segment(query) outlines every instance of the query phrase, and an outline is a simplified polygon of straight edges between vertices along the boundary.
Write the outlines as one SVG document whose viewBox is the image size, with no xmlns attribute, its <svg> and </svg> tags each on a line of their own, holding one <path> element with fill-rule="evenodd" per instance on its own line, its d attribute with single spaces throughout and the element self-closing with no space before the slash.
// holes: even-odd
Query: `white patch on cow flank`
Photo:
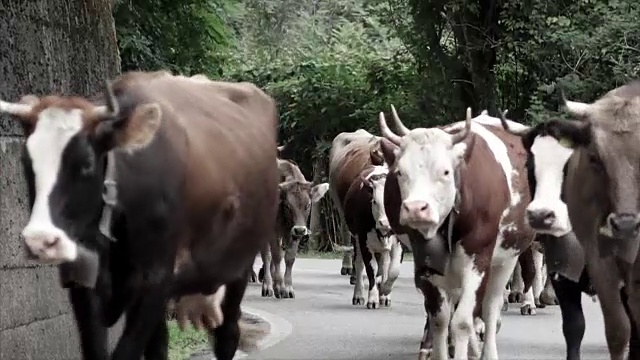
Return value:
<svg viewBox="0 0 640 360">
<path fill-rule="evenodd" d="M 49 198 L 57 180 L 60 169 L 63 152 L 72 138 L 80 132 L 83 126 L 82 111 L 78 109 L 67 110 L 56 108 L 47 108 L 40 113 L 34 132 L 29 137 L 26 142 L 27 151 L 30 157 L 35 178 L 35 201 L 28 224 L 23 230 L 22 234 L 29 249 L 44 263 L 57 263 L 76 260 L 77 254 L 77 246 L 74 241 L 70 239 L 66 233 L 53 224 L 50 212 Z"/>
<path fill-rule="evenodd" d="M 528 211 L 550 211 L 555 215 L 555 219 L 551 225 L 550 229 L 535 229 L 541 233 L 547 233 L 556 236 L 563 236 L 573 230 L 569 219 L 567 206 L 560 198 L 563 180 L 563 168 L 575 150 L 564 146 L 557 139 L 551 136 L 539 136 L 535 138 L 530 150 L 533 156 L 535 169 L 534 173 L 536 180 L 536 186 L 534 198 L 527 208 Z"/>
<path fill-rule="evenodd" d="M 471 131 L 483 138 L 487 144 L 487 145 L 493 154 L 497 163 L 502 167 L 504 175 L 508 185 L 509 192 L 511 195 L 511 206 L 515 205 L 520 200 L 513 197 L 514 194 L 512 182 L 512 178 L 514 169 L 508 155 L 508 151 L 506 146 L 502 140 L 492 133 L 482 125 L 477 123 L 474 123 L 472 118 Z M 464 127 L 464 122 L 459 122 L 447 127 L 446 130 L 451 130 Z"/>
</svg>

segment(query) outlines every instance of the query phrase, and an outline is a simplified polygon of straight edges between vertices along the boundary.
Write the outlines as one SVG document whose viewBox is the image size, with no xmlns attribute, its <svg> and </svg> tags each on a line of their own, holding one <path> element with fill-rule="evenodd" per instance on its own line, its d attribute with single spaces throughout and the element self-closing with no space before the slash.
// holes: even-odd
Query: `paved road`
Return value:
<svg viewBox="0 0 640 360">
<path fill-rule="evenodd" d="M 416 360 L 424 323 L 424 311 L 421 304 L 421 296 L 413 286 L 411 262 L 405 262 L 393 293 L 391 307 L 369 310 L 364 306 L 351 306 L 353 288 L 349 283 L 348 277 L 339 275 L 340 260 L 298 259 L 294 268 L 295 299 L 261 298 L 260 293 L 260 284 L 250 283 L 246 293 L 244 305 L 246 309 L 258 311 L 272 323 L 272 334 L 265 341 L 268 347 L 249 355 L 246 359 L 298 359 L 319 359 Z M 503 313 L 503 324 L 498 336 L 500 360 L 553 359 L 563 360 L 565 355 L 559 306 L 538 309 L 537 316 L 521 316 L 517 305 L 512 304 L 507 313 Z M 587 323 L 587 328 L 582 348 L 583 360 L 608 358 L 604 337 L 602 317 L 597 303 L 585 296 L 583 301 Z M 259 259 L 255 265 L 256 271 L 260 263 Z"/>
</svg>

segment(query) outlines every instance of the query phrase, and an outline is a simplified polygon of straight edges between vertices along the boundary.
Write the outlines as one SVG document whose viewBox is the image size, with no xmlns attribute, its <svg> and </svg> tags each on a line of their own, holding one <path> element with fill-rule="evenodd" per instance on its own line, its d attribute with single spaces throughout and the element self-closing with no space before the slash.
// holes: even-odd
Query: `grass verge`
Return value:
<svg viewBox="0 0 640 360">
<path fill-rule="evenodd" d="M 175 320 L 168 321 L 169 335 L 169 360 L 188 360 L 192 353 L 209 347 L 209 345 L 206 331 L 199 331 L 195 329 L 190 325 L 183 331 L 180 330 Z"/>
</svg>

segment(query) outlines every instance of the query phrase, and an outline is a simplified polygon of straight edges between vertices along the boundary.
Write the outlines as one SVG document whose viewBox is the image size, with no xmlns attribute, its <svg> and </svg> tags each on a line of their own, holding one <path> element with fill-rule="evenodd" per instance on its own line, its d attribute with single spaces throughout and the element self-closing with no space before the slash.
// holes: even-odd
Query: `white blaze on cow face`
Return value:
<svg viewBox="0 0 640 360">
<path fill-rule="evenodd" d="M 544 227 L 534 229 L 541 233 L 545 233 L 557 236 L 563 236 L 573 230 L 569 219 L 567 205 L 560 199 L 563 180 L 563 169 L 575 149 L 562 145 L 558 139 L 551 136 L 538 136 L 534 140 L 530 150 L 533 156 L 535 171 L 536 187 L 533 201 L 527 206 L 527 217 L 532 225 L 540 221 L 544 221 Z"/>
<path fill-rule="evenodd" d="M 375 226 L 383 235 L 387 235 L 391 230 L 390 226 L 384 207 L 384 190 L 386 182 L 386 177 L 389 171 L 386 165 L 374 166 L 374 169 L 365 178 L 369 186 L 372 190 L 372 196 L 371 209 L 373 217 L 375 221 Z"/>
<path fill-rule="evenodd" d="M 78 109 L 66 110 L 58 108 L 47 108 L 39 114 L 38 120 L 33 132 L 26 141 L 26 147 L 31 163 L 35 178 L 35 199 L 28 225 L 22 230 L 22 235 L 30 251 L 40 262 L 56 264 L 69 261 L 74 261 L 77 257 L 77 244 L 61 229 L 53 224 L 50 209 L 50 195 L 56 184 L 61 165 L 63 153 L 71 139 L 80 132 L 83 126 L 82 111 Z"/>
<path fill-rule="evenodd" d="M 411 227 L 419 231 L 427 238 L 435 237 L 438 228 L 442 224 L 453 207 L 456 195 L 456 189 L 454 179 L 454 171 L 461 162 L 466 151 L 466 144 L 462 142 L 452 146 L 451 136 L 440 129 L 414 129 L 403 138 L 394 170 L 396 174 L 402 201 L 399 220 L 401 224 Z"/>
</svg>

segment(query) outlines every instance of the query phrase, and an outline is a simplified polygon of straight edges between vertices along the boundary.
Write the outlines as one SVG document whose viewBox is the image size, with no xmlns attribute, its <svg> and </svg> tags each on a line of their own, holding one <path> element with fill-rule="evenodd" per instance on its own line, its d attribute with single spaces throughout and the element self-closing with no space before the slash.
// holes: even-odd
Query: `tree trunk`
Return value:
<svg viewBox="0 0 640 360">
<path fill-rule="evenodd" d="M 26 1 L 2 0 L 0 16 L 0 64 L 1 70 L 0 99 L 16 102 L 24 94 L 42 95 L 51 93 L 85 95 L 97 93 L 102 87 L 105 78 L 111 78 L 119 72 L 120 66 L 113 19 L 111 14 L 112 0 L 36 0 Z M 65 291 L 59 287 L 58 270 L 52 266 L 36 266 L 25 259 L 23 246 L 18 236 L 27 221 L 29 214 L 26 187 L 20 161 L 23 138 L 21 129 L 7 115 L 0 115 L 0 355 L 0 359 L 45 359 L 58 360 L 81 359 L 76 328 Z"/>
</svg>

